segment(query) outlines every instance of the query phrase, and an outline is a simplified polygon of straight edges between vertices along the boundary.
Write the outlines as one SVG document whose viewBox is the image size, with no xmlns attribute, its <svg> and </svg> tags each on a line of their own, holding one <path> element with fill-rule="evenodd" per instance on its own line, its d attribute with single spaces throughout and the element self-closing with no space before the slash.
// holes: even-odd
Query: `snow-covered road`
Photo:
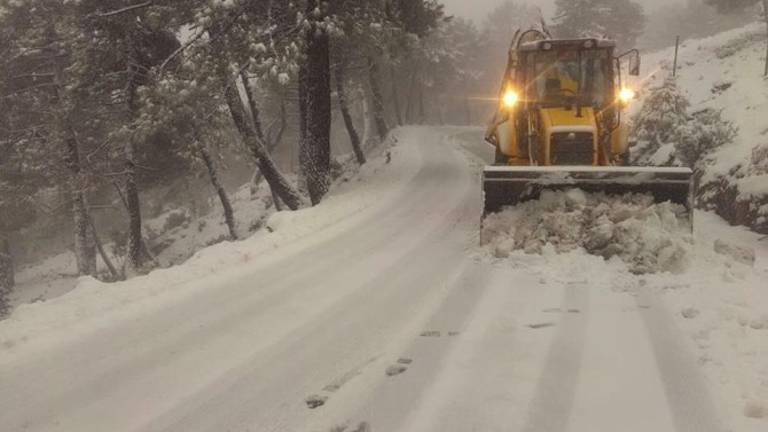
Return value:
<svg viewBox="0 0 768 432">
<path fill-rule="evenodd" d="M 393 182 L 383 198 L 346 219 L 259 255 L 223 283 L 191 282 L 202 285 L 147 308 L 136 307 L 116 319 L 85 317 L 95 325 L 76 327 L 54 343 L 8 342 L 0 349 L 0 431 L 332 431 L 346 424 L 351 431 L 364 421 L 372 431 L 516 431 L 537 432 L 652 431 L 703 432 L 728 430 L 686 340 L 652 290 L 597 275 L 585 275 L 583 263 L 573 262 L 570 273 L 551 275 L 541 271 L 541 256 L 511 266 L 482 259 L 476 252 L 480 197 L 478 156 L 492 157 L 475 130 L 422 128 L 403 131 L 399 146 L 417 165 L 404 182 Z M 309 402 L 325 403 L 310 410 Z"/>
</svg>

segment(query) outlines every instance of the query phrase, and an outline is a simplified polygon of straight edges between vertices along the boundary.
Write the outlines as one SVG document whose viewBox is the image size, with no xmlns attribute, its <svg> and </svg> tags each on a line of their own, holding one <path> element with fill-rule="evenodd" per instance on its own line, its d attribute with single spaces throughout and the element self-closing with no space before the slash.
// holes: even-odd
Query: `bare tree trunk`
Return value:
<svg viewBox="0 0 768 432">
<path fill-rule="evenodd" d="M 339 61 L 336 65 L 335 70 L 335 78 L 340 110 L 342 114 L 347 131 L 350 138 L 351 144 L 357 160 L 360 165 L 366 164 L 366 158 L 361 146 L 360 138 L 355 128 L 353 120 L 350 111 L 345 86 L 346 73 L 345 72 L 345 65 L 343 61 Z"/>
<path fill-rule="evenodd" d="M 230 78 L 229 65 L 225 59 L 220 59 L 217 72 L 222 83 L 225 100 L 234 123 L 243 141 L 256 160 L 261 173 L 265 178 L 270 187 L 291 210 L 298 210 L 302 204 L 302 197 L 290 184 L 280 171 L 267 150 L 264 140 L 260 139 L 256 130 L 247 120 L 245 109 L 235 81 Z M 225 51 L 221 45 L 221 41 L 218 37 L 223 29 L 214 25 L 209 31 L 214 49 L 221 52 Z"/>
<path fill-rule="evenodd" d="M 124 191 L 129 222 L 128 233 L 127 258 L 126 262 L 128 274 L 140 270 L 149 261 L 144 253 L 142 233 L 142 217 L 137 179 L 136 151 L 134 137 L 129 136 L 124 144 L 124 158 L 125 186 Z M 128 112 L 134 119 L 139 110 L 137 98 L 138 84 L 138 71 L 134 59 L 129 59 L 128 82 L 126 90 Z"/>
<path fill-rule="evenodd" d="M 271 129 L 270 128 L 269 141 L 269 151 L 272 152 L 279 146 L 282 141 L 284 134 L 287 129 L 288 124 L 287 119 L 287 112 L 285 98 L 281 93 L 280 100 L 280 112 L 279 125 L 277 130 L 275 133 L 271 133 Z"/>
<path fill-rule="evenodd" d="M 247 101 L 250 112 L 251 123 L 254 129 L 257 138 L 264 143 L 270 156 L 281 140 L 287 124 L 284 101 L 282 101 L 281 108 L 281 127 L 276 138 L 268 140 L 264 133 L 260 115 L 260 111 L 256 103 L 249 77 L 243 70 L 240 75 L 245 91 Z M 259 168 L 257 168 L 252 179 L 252 191 L 256 189 L 264 177 Z M 281 207 L 279 199 L 275 191 L 270 189 L 276 208 L 280 211 Z M 231 238 L 236 239 L 235 235 Z"/>
<path fill-rule="evenodd" d="M 445 109 L 444 111 L 445 104 L 440 101 L 441 98 L 438 98 L 437 106 L 436 106 L 439 124 L 442 125 L 440 126 L 445 125 Z"/>
<path fill-rule="evenodd" d="M 373 134 L 373 128 L 371 122 L 372 115 L 368 98 L 368 94 L 361 84 L 358 88 L 359 97 L 361 106 L 361 110 L 363 117 L 363 146 L 367 148 L 370 146 L 374 139 Z"/>
<path fill-rule="evenodd" d="M 414 107 L 416 82 L 417 78 L 416 71 L 412 71 L 411 76 L 407 98 L 406 117 L 406 121 L 409 125 L 415 123 L 414 118 Z"/>
<path fill-rule="evenodd" d="M 264 176 L 270 187 L 291 210 L 297 210 L 302 205 L 302 199 L 298 192 L 294 189 L 279 170 L 267 151 L 263 141 L 259 140 L 254 129 L 247 122 L 243 105 L 235 87 L 227 85 L 224 91 L 227 104 L 233 121 L 243 140 L 257 161 L 261 174 Z"/>
<path fill-rule="evenodd" d="M 389 131 L 386 122 L 384 110 L 384 104 L 379 81 L 379 67 L 374 58 L 368 56 L 369 81 L 372 97 L 372 105 L 374 122 L 380 139 L 385 140 Z"/>
<path fill-rule="evenodd" d="M 271 130 L 268 132 L 269 140 L 267 143 L 267 150 L 270 155 L 279 145 L 282 141 L 284 133 L 287 129 L 287 111 L 284 97 L 281 94 L 280 115 L 279 124 L 277 132 L 273 133 Z M 264 177 L 257 167 L 251 180 L 251 196 L 253 199 L 256 195 L 258 188 Z M 270 188 L 270 190 L 276 210 L 279 211 L 283 211 L 283 206 L 275 191 Z"/>
<path fill-rule="evenodd" d="M 116 268 L 106 252 L 100 239 L 92 216 L 89 213 L 88 221 L 94 243 L 103 261 L 107 267 L 114 280 L 119 280 L 123 278 Z"/>
<path fill-rule="evenodd" d="M 88 221 L 90 217 L 85 194 L 85 179 L 81 170 L 78 144 L 73 132 L 68 126 L 64 126 L 66 135 L 64 139 L 66 148 L 66 164 L 72 175 L 69 187 L 72 199 L 72 205 L 74 229 L 74 240 L 76 261 L 79 275 L 93 275 L 97 274 L 96 263 L 96 251 L 94 242 L 89 230 Z"/>
<path fill-rule="evenodd" d="M 426 121 L 426 116 L 424 96 L 424 88 L 423 83 L 420 82 L 419 85 L 419 124 L 424 124 Z"/>
<path fill-rule="evenodd" d="M 93 240 L 89 235 L 88 223 L 89 213 L 85 192 L 86 180 L 82 171 L 79 144 L 63 104 L 61 91 L 60 67 L 57 60 L 54 69 L 54 84 L 52 92 L 52 103 L 54 107 L 56 128 L 63 140 L 64 150 L 64 164 L 71 174 L 68 184 L 69 190 L 72 200 L 72 212 L 74 228 L 74 250 L 79 275 L 95 275 L 97 271 L 96 264 L 96 254 Z"/>
<path fill-rule="evenodd" d="M 392 98 L 394 106 L 396 117 L 397 125 L 402 127 L 403 122 L 400 103 L 395 66 L 392 64 L 390 67 L 390 72 L 392 84 Z"/>
<path fill-rule="evenodd" d="M 307 187 L 312 204 L 317 206 L 330 189 L 330 147 L 331 113 L 330 64 L 330 43 L 328 34 L 319 28 L 318 23 L 313 20 L 310 27 L 306 32 L 306 49 L 305 84 L 301 87 L 306 93 L 305 98 L 306 108 L 305 119 L 306 133 L 300 144 L 300 168 L 307 183 Z M 307 5 L 307 16 L 311 16 L 318 5 L 318 0 L 308 0 Z"/>
<path fill-rule="evenodd" d="M 79 275 L 88 275 L 93 276 L 97 274 L 96 261 L 96 250 L 94 240 L 88 224 L 89 217 L 88 208 L 83 191 L 78 189 L 78 185 L 73 185 L 71 193 L 73 201 L 73 209 L 74 231 L 76 261 Z"/>
<path fill-rule="evenodd" d="M 128 238 L 128 252 L 127 261 L 129 273 L 142 268 L 146 261 L 142 251 L 142 217 L 137 182 L 137 176 L 135 158 L 135 145 L 129 137 L 124 146 L 124 155 L 125 183 L 124 190 L 129 221 Z"/>
<path fill-rule="evenodd" d="M 298 94 L 299 116 L 299 143 L 304 142 L 307 138 L 307 100 L 308 74 L 305 62 L 301 62 L 298 75 Z M 308 195 L 307 184 L 304 171 L 301 167 L 301 150 L 300 150 L 296 159 L 299 163 L 298 176 L 298 188 L 305 196 Z"/>
<path fill-rule="evenodd" d="M 250 83 L 250 79 L 245 71 L 241 71 L 240 75 L 245 91 L 248 106 L 250 110 L 252 123 L 256 133 L 256 135 L 261 141 L 266 142 L 260 117 L 260 111 L 256 103 Z"/>
<path fill-rule="evenodd" d="M 0 234 L 0 319 L 10 312 L 9 297 L 12 290 L 15 284 L 14 267 L 13 257 L 12 257 L 8 240 Z"/>
<path fill-rule="evenodd" d="M 216 191 L 222 206 L 224 214 L 225 222 L 228 228 L 231 240 L 237 240 L 238 238 L 232 205 L 227 193 L 219 179 L 218 171 L 209 150 L 203 142 L 198 139 L 197 145 L 199 154 L 207 169 L 211 183 Z"/>
</svg>

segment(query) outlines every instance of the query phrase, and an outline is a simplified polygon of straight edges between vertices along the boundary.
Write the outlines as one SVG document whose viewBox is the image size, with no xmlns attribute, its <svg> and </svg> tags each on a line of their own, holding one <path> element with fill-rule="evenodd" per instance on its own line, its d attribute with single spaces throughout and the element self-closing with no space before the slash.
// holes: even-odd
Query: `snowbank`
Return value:
<svg viewBox="0 0 768 432">
<path fill-rule="evenodd" d="M 544 191 L 540 200 L 526 202 L 497 214 L 491 215 L 485 221 L 482 234 L 487 250 L 497 258 L 507 258 L 516 250 L 539 255 L 549 244 L 559 253 L 569 252 L 580 248 L 607 260 L 616 257 L 624 261 L 634 273 L 680 272 L 685 269 L 691 241 L 690 222 L 684 207 L 669 203 L 655 204 L 652 195 L 608 196 L 604 194 L 588 194 L 575 188 L 567 191 Z"/>
</svg>

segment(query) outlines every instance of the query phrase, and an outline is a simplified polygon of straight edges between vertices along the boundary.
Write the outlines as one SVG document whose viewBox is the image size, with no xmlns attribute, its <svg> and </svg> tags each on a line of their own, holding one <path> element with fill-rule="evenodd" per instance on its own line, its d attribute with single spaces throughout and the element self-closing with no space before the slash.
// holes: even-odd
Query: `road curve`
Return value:
<svg viewBox="0 0 768 432">
<path fill-rule="evenodd" d="M 348 228 L 320 241 L 311 241 L 227 284 L 195 292 L 164 308 L 95 331 L 22 362 L 5 362 L 0 374 L 0 427 L 1 431 L 325 431 L 366 423 L 372 431 L 637 431 L 725 431 L 684 343 L 660 304 L 650 293 L 631 294 L 595 289 L 574 276 L 573 281 L 545 283 L 540 274 L 478 259 L 474 251 L 480 206 L 478 156 L 491 157 L 477 131 L 457 128 L 414 128 L 400 145 L 415 147 L 422 161 L 417 173 L 387 207 L 367 215 Z"/>
</svg>

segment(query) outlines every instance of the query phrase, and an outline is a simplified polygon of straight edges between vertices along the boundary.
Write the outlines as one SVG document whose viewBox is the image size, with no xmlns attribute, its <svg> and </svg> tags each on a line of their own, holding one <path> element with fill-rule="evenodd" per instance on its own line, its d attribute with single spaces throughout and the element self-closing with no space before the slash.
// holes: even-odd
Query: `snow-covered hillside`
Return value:
<svg viewBox="0 0 768 432">
<path fill-rule="evenodd" d="M 732 223 L 747 226 L 764 233 L 768 233 L 768 79 L 762 76 L 765 58 L 765 24 L 757 23 L 750 26 L 730 31 L 709 38 L 682 42 L 679 53 L 677 77 L 678 86 L 687 94 L 691 103 L 690 113 L 709 108 L 721 110 L 724 118 L 734 123 L 740 132 L 734 142 L 719 149 L 709 156 L 700 183 L 704 204 Z M 647 55 L 644 60 L 648 76 L 643 85 L 646 91 L 661 84 L 671 74 L 674 55 L 674 47 Z"/>
</svg>

